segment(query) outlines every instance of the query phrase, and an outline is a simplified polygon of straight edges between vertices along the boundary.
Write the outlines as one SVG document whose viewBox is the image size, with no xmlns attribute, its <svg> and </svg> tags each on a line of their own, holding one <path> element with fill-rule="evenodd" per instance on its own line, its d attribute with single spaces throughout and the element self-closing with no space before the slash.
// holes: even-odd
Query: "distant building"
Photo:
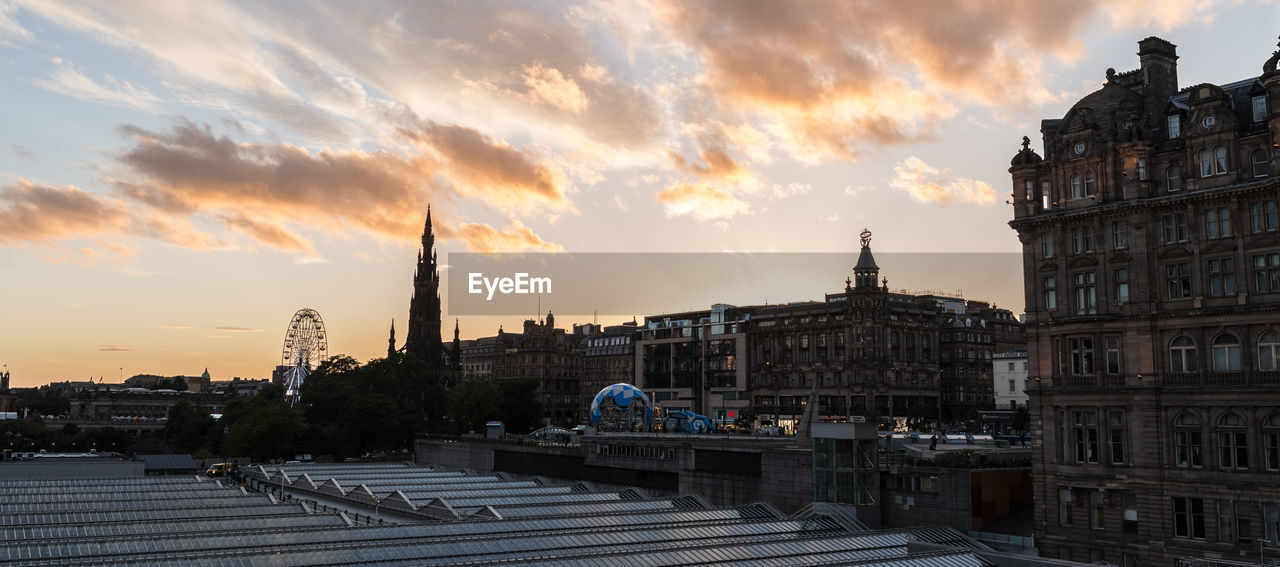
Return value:
<svg viewBox="0 0 1280 567">
<path fill-rule="evenodd" d="M 579 404 L 585 416 L 596 394 L 609 385 L 620 383 L 633 383 L 635 374 L 635 343 L 639 329 L 637 322 L 633 320 L 623 324 L 603 327 L 595 324 L 575 325 L 575 335 L 583 336 L 583 373 Z"/>
<path fill-rule="evenodd" d="M 993 354 L 991 370 L 993 378 L 995 406 L 999 408 L 1012 410 L 1018 407 L 1027 405 L 1028 398 L 1026 390 L 1027 386 L 1028 366 L 1027 353 L 1025 349 L 1017 349 L 1010 351 Z"/>
<path fill-rule="evenodd" d="M 817 418 L 835 420 L 871 415 L 902 420 L 969 422 L 979 410 L 994 409 L 989 361 L 993 350 L 1024 344 L 1020 324 L 1010 311 L 982 302 L 936 296 L 890 292 L 870 249 L 870 231 L 862 232 L 861 253 L 843 292 L 826 294 L 823 301 L 747 306 L 715 305 L 709 310 L 647 316 L 637 344 L 636 384 L 653 396 L 655 405 L 726 417 L 730 411 L 754 414 L 756 425 L 792 429 L 806 408 L 811 393 L 817 393 Z"/>
<path fill-rule="evenodd" d="M 500 380 L 526 379 L 535 381 L 537 385 L 536 395 L 543 405 L 545 421 L 549 424 L 574 426 L 585 418 L 585 409 L 579 405 L 582 374 L 582 338 L 555 327 L 554 315 L 549 311 L 544 321 L 525 320 L 522 335 L 512 341 L 512 345 L 493 359 L 493 378 Z M 500 329 L 498 343 L 506 344 L 507 339 Z"/>
<path fill-rule="evenodd" d="M 1011 162 L 1015 229 L 1023 246 L 1033 436 L 1036 539 L 1044 556 L 1123 565 L 1171 565 L 1182 557 L 1258 563 L 1262 544 L 1280 542 L 1280 283 L 1280 184 L 1275 175 L 1280 162 L 1280 50 L 1262 64 L 1262 74 L 1221 85 L 1202 83 L 1179 89 L 1176 46 L 1151 36 L 1138 42 L 1140 68 L 1120 74 L 1108 69 L 1103 87 L 1081 99 L 1061 118 L 1042 120 L 1044 158 L 1031 149 L 1029 138 Z"/>
</svg>

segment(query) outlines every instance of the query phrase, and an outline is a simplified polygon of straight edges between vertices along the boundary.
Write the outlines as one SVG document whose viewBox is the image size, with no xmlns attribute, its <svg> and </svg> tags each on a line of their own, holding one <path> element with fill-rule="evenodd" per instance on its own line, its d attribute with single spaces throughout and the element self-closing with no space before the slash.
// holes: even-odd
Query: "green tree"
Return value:
<svg viewBox="0 0 1280 567">
<path fill-rule="evenodd" d="M 487 421 L 501 418 L 501 409 L 500 402 L 501 390 L 491 379 L 468 376 L 447 392 L 446 398 L 448 411 L 453 420 L 453 433 L 476 432 L 483 432 Z"/>
<path fill-rule="evenodd" d="M 243 455 L 258 459 L 270 459 L 290 457 L 300 448 L 299 443 L 306 428 L 302 414 L 283 399 L 283 387 L 272 384 L 263 387 L 255 396 L 229 403 L 224 410 L 223 419 L 229 432 L 226 452 L 233 455 Z"/>
</svg>

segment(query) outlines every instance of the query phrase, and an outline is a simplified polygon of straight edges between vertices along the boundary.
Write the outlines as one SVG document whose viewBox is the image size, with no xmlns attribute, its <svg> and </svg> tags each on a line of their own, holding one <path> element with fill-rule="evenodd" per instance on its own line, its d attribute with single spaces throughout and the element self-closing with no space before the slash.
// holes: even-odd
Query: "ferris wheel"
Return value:
<svg viewBox="0 0 1280 567">
<path fill-rule="evenodd" d="M 291 405 L 300 399 L 300 389 L 307 376 L 327 355 L 327 339 L 322 319 L 319 313 L 309 308 L 303 308 L 296 312 L 290 323 L 283 343 L 282 366 L 289 368 L 284 374 L 285 398 Z"/>
</svg>

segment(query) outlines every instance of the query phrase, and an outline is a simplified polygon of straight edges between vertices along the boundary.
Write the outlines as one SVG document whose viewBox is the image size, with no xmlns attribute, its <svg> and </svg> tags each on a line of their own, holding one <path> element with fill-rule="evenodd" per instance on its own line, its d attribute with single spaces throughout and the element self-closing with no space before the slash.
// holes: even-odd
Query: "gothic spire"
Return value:
<svg viewBox="0 0 1280 567">
<path fill-rule="evenodd" d="M 437 377 L 444 363 L 443 346 L 441 340 L 441 311 L 439 291 L 440 278 L 432 228 L 430 207 L 428 208 L 422 238 L 422 248 L 419 252 L 413 283 L 413 292 L 410 305 L 409 326 L 406 337 L 405 351 L 426 362 L 429 368 L 435 369 Z"/>
<path fill-rule="evenodd" d="M 394 357 L 395 349 L 395 338 L 394 317 L 391 322 L 388 344 L 388 349 L 387 354 L 388 358 Z"/>
</svg>

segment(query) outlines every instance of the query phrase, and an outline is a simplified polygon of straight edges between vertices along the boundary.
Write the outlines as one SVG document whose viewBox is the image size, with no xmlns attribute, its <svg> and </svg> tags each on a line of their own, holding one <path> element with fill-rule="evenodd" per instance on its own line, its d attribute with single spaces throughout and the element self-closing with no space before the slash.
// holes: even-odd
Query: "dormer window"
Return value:
<svg viewBox="0 0 1280 567">
<path fill-rule="evenodd" d="M 1266 100 L 1265 96 L 1260 95 L 1252 97 L 1252 114 L 1253 122 L 1261 122 L 1265 120 L 1266 112 Z"/>
<path fill-rule="evenodd" d="M 1175 114 L 1167 117 L 1167 123 L 1168 139 L 1176 139 L 1180 137 L 1180 116 Z"/>
<path fill-rule="evenodd" d="M 1216 118 L 1214 114 L 1209 114 L 1204 116 L 1201 123 L 1204 128 L 1209 128 L 1213 127 L 1216 123 Z"/>
</svg>

